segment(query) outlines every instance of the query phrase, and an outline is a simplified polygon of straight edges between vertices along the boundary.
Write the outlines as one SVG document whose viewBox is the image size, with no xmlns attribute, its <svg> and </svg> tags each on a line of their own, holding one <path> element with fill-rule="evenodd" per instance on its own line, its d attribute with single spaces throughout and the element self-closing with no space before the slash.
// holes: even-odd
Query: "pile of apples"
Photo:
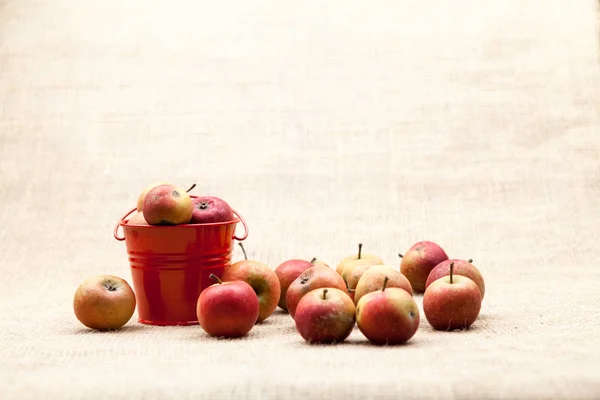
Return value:
<svg viewBox="0 0 600 400">
<path fill-rule="evenodd" d="M 187 191 L 170 183 L 159 182 L 150 185 L 141 192 L 138 198 L 136 212 L 128 219 L 128 224 L 143 225 L 168 225 L 191 224 L 226 222 L 234 220 L 233 210 L 227 202 L 217 196 L 203 196 L 193 197 L 188 194 L 197 184 L 193 184 Z"/>
<path fill-rule="evenodd" d="M 433 242 L 421 241 L 412 246 L 402 258 L 399 270 L 384 263 L 377 255 L 363 253 L 360 243 L 358 252 L 341 260 L 335 270 L 322 261 L 294 259 L 283 262 L 274 270 L 263 263 L 247 259 L 236 263 L 226 270 L 221 280 L 214 277 L 216 283 L 203 291 L 198 300 L 197 308 L 199 324 L 209 335 L 232 338 L 244 336 L 258 323 L 269 317 L 278 306 L 291 316 L 300 335 L 309 343 L 341 343 L 349 336 L 356 325 L 366 338 L 374 344 L 387 345 L 404 343 L 414 336 L 420 324 L 420 312 L 412 293 L 423 293 L 423 311 L 428 322 L 436 330 L 465 330 L 478 318 L 485 289 L 482 275 L 470 260 L 449 259 L 443 249 Z"/>
<path fill-rule="evenodd" d="M 420 310 L 412 294 L 423 293 L 423 312 L 429 324 L 436 330 L 463 330 L 468 328 L 478 319 L 485 290 L 483 277 L 471 260 L 451 259 L 438 244 L 428 241 L 413 244 L 401 258 L 399 268 L 385 264 L 379 256 L 362 252 L 362 244 L 358 244 L 358 252 L 343 258 L 334 269 L 326 263 L 315 258 L 311 260 L 289 259 L 274 269 L 257 260 L 249 260 L 241 242 L 244 259 L 227 266 L 221 276 L 209 275 L 215 283 L 200 293 L 196 305 L 198 323 L 210 336 L 232 338 L 245 336 L 258 324 L 270 317 L 278 307 L 289 314 L 302 338 L 310 343 L 339 343 L 346 340 L 356 326 L 371 343 L 381 345 L 403 344 L 416 334 L 421 321 Z M 169 183 L 159 183 L 148 186 L 139 196 L 136 213 L 129 219 L 128 224 L 165 225 L 223 222 L 235 219 L 232 208 L 222 199 L 212 196 L 191 197 L 188 193 L 195 185 L 186 191 Z M 81 323 L 93 329 L 117 329 L 126 324 L 134 313 L 136 302 L 134 292 L 125 280 L 115 276 L 105 275 L 88 279 L 79 286 L 75 294 L 74 305 L 75 314 Z"/>
</svg>

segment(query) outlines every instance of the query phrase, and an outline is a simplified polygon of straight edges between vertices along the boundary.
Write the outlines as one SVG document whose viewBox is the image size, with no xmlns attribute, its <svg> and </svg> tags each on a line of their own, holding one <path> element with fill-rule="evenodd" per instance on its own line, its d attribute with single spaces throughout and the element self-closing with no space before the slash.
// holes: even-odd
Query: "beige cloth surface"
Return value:
<svg viewBox="0 0 600 400">
<path fill-rule="evenodd" d="M 0 1 L 0 233 L 2 292 L 0 299 L 0 386 L 2 399 L 293 399 L 474 398 L 589 399 L 600 397 L 600 210 L 600 94 L 597 5 L 593 0 L 421 1 L 240 2 L 47 1 Z M 140 325 L 134 318 L 120 333 L 98 333 L 87 330 L 73 317 L 72 296 L 84 277 L 110 273 L 131 280 L 125 245 L 112 237 L 113 224 L 135 204 L 139 190 L 154 180 L 168 180 L 184 186 L 197 182 L 196 194 L 215 194 L 227 200 L 247 219 L 251 232 L 245 244 L 250 256 L 274 267 L 288 258 L 318 256 L 333 266 L 359 243 L 397 267 L 397 254 L 422 239 L 438 241 L 453 258 L 473 258 L 485 277 L 487 290 L 479 321 L 467 332 L 435 333 L 423 317 L 418 333 L 405 347 L 371 347 L 357 330 L 344 345 L 310 346 L 301 341 L 289 316 L 278 312 L 240 341 L 210 340 L 198 326 L 165 328 Z"/>
</svg>

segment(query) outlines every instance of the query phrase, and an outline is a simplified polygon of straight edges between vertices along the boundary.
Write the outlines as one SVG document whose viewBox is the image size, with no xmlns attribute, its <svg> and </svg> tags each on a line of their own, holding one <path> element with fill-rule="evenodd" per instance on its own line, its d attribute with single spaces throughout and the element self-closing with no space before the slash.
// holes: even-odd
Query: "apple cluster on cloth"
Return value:
<svg viewBox="0 0 600 400">
<path fill-rule="evenodd" d="M 169 183 L 160 182 L 149 185 L 140 193 L 137 203 L 136 213 L 127 220 L 129 225 L 168 225 L 213 223 L 233 221 L 234 217 L 233 210 L 227 202 L 217 196 L 190 196 L 189 192 L 197 185 L 193 184 L 188 191 Z"/>
<path fill-rule="evenodd" d="M 198 324 L 210 336 L 232 338 L 245 336 L 256 326 L 271 316 L 278 307 L 289 314 L 300 336 L 309 343 L 339 343 L 347 339 L 356 326 L 369 342 L 379 345 L 401 344 L 409 341 L 417 332 L 422 319 L 413 295 L 423 293 L 423 312 L 429 324 L 436 330 L 468 329 L 478 318 L 485 291 L 483 276 L 470 260 L 449 259 L 446 253 L 437 243 L 422 241 L 412 245 L 402 257 L 399 268 L 386 264 L 378 255 L 362 252 L 362 244 L 358 244 L 358 252 L 342 258 L 335 269 L 321 260 L 288 259 L 274 269 L 261 261 L 249 260 L 241 242 L 244 259 L 226 266 L 221 276 L 210 274 L 213 284 L 202 291 L 197 299 L 196 310 Z M 168 183 L 157 183 L 149 186 L 139 195 L 136 213 L 126 223 L 140 225 L 168 225 L 228 222 L 234 219 L 233 209 L 223 200 L 214 196 L 192 197 L 187 193 L 195 187 L 185 190 Z M 84 325 L 93 329 L 118 329 L 127 323 L 134 313 L 136 302 L 134 291 L 124 279 L 109 274 L 86 279 L 76 290 L 73 304 L 76 318 Z"/>
</svg>

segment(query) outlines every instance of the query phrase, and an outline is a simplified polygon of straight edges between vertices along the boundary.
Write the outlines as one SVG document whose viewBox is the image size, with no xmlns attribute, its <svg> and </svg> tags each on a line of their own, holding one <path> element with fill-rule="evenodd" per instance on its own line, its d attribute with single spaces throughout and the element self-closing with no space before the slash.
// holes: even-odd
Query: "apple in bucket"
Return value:
<svg viewBox="0 0 600 400">
<path fill-rule="evenodd" d="M 259 300 L 253 288 L 247 283 L 243 281 L 234 281 L 224 282 L 215 275 L 210 273 L 210 278 L 217 282 L 201 292 L 197 302 L 197 316 L 199 324 L 209 335 L 218 337 L 235 338 L 245 336 L 254 326 L 259 314 Z"/>
<path fill-rule="evenodd" d="M 119 277 L 111 275 L 101 275 L 85 279 L 77 289 L 74 296 L 73 305 L 75 316 L 82 324 L 90 328 L 100 330 L 112 330 L 120 328 L 130 320 L 135 310 L 136 302 L 135 294 L 129 284 L 123 279 Z"/>
<path fill-rule="evenodd" d="M 234 218 L 233 210 L 227 202 L 220 198 L 215 196 L 198 196 L 193 199 L 193 211 L 190 223 L 194 224 L 203 223 L 212 223 L 232 221 Z"/>
<path fill-rule="evenodd" d="M 173 225 L 189 223 L 192 217 L 194 208 L 192 200 L 187 191 L 171 184 L 162 184 L 154 187 L 148 191 L 144 198 L 142 211 L 144 217 L 148 224 L 153 225 Z"/>
<path fill-rule="evenodd" d="M 254 260 L 248 260 L 246 252 L 242 243 L 239 243 L 244 255 L 245 259 L 237 262 L 225 268 L 221 278 L 223 282 L 240 280 L 244 281 L 250 285 L 258 297 L 259 303 L 259 315 L 255 322 L 260 323 L 269 317 L 276 310 L 281 294 L 281 288 L 279 280 L 274 271 L 267 265 L 261 262 Z"/>
</svg>

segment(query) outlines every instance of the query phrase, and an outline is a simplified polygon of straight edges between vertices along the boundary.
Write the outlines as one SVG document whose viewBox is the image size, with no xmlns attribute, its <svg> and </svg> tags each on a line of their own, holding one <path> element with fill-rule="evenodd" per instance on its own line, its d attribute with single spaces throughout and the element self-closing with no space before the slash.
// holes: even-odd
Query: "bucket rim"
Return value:
<svg viewBox="0 0 600 400">
<path fill-rule="evenodd" d="M 224 226 L 241 223 L 244 227 L 244 234 L 241 236 L 233 235 L 233 239 L 240 241 L 246 240 L 249 232 L 247 224 L 244 218 L 234 209 L 232 210 L 235 217 L 233 220 L 227 221 L 204 223 L 191 223 L 172 225 L 138 225 L 136 224 L 128 225 L 126 218 L 135 211 L 137 211 L 137 207 L 133 208 L 122 217 L 119 220 L 115 226 L 113 236 L 120 241 L 126 240 L 124 236 L 118 236 L 118 230 L 120 226 L 123 230 L 134 227 L 137 229 L 149 230 L 147 229 L 164 229 L 162 230 L 171 229 L 197 229 L 200 227 L 213 227 Z"/>
</svg>

